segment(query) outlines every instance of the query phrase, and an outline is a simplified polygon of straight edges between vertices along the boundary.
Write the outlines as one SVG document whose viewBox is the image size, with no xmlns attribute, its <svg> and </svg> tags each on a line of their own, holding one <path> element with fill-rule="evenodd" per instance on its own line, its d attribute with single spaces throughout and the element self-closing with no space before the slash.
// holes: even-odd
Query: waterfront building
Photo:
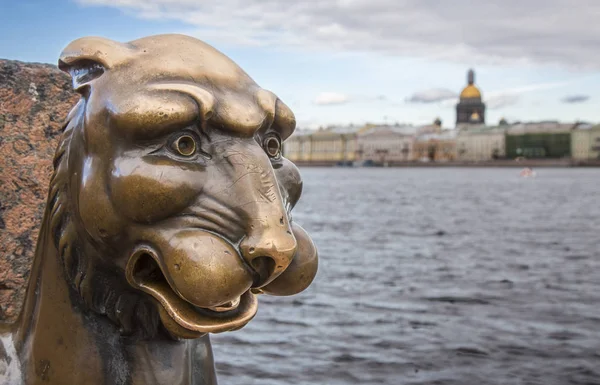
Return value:
<svg viewBox="0 0 600 385">
<path fill-rule="evenodd" d="M 312 130 L 303 129 L 305 130 L 296 130 L 283 144 L 283 153 L 285 157 L 293 162 L 306 161 L 306 162 L 310 161 L 310 156 L 312 149 L 312 145 L 311 136 Z"/>
<path fill-rule="evenodd" d="M 503 158 L 505 157 L 505 131 L 506 125 L 501 125 L 496 127 L 483 127 L 466 130 L 461 130 L 457 135 L 456 142 L 457 160 L 464 161 L 486 161 Z"/>
<path fill-rule="evenodd" d="M 543 121 L 545 122 L 522 123 L 516 123 L 511 125 L 506 128 L 506 158 L 513 159 L 521 157 L 532 159 L 552 158 L 556 159 L 570 157 L 571 155 L 571 132 L 576 126 L 576 124 L 570 123 L 561 123 L 554 121 Z"/>
<path fill-rule="evenodd" d="M 356 158 L 356 137 L 359 127 L 349 126 L 344 127 L 333 127 L 318 130 L 312 133 L 311 137 L 312 145 L 310 159 L 313 162 L 336 163 L 352 163 Z"/>
<path fill-rule="evenodd" d="M 290 160 L 301 163 L 330 164 L 350 164 L 356 160 L 356 152 L 357 148 L 356 141 L 357 133 L 364 127 L 350 126 L 337 126 L 335 127 L 321 128 L 317 130 L 303 131 L 301 133 L 292 135 L 284 144 L 284 155 Z"/>
<path fill-rule="evenodd" d="M 416 135 L 434 134 L 440 134 L 443 130 L 442 126 L 442 122 L 439 118 L 436 118 L 432 124 L 424 125 L 418 127 L 416 133 Z"/>
<path fill-rule="evenodd" d="M 457 130 L 445 130 L 440 133 L 431 133 L 419 135 L 415 138 L 413 149 L 414 155 L 414 159 L 418 161 L 427 161 L 444 162 L 451 161 L 456 159 L 456 142 Z"/>
<path fill-rule="evenodd" d="M 600 159 L 600 125 L 580 125 L 571 132 L 571 141 L 572 157 L 577 160 L 592 160 Z"/>
<path fill-rule="evenodd" d="M 456 127 L 460 129 L 472 128 L 485 125 L 485 105 L 482 100 L 482 96 L 480 90 L 475 85 L 475 73 L 471 68 L 467 75 L 467 86 L 461 91 L 459 102 L 456 106 Z"/>
<path fill-rule="evenodd" d="M 413 126 L 403 126 L 399 125 L 391 126 L 386 125 L 372 127 L 357 134 L 357 160 L 364 162 L 371 162 L 377 164 L 389 164 L 405 162 L 409 161 L 413 159 L 413 149 L 414 139 L 417 128 Z"/>
</svg>

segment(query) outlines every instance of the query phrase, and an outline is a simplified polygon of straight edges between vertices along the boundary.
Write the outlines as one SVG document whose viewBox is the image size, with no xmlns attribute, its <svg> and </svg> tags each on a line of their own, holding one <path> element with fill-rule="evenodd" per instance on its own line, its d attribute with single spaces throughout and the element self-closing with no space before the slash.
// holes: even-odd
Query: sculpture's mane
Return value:
<svg viewBox="0 0 600 385">
<path fill-rule="evenodd" d="M 80 118 L 79 110 L 84 108 L 85 99 L 81 99 L 68 116 L 53 160 L 54 171 L 50 183 L 47 207 L 49 231 L 64 268 L 65 277 L 76 295 L 73 299 L 94 312 L 106 316 L 118 325 L 121 333 L 125 335 L 134 335 L 144 338 L 152 338 L 162 329 L 156 307 L 152 300 L 131 289 L 125 281 L 124 275 L 119 276 L 119 270 L 96 257 L 88 255 L 83 250 L 89 250 L 89 246 L 85 247 L 84 229 L 80 229 L 82 223 L 75 218 L 70 197 L 76 195 L 71 193 L 71 173 L 69 167 L 69 155 L 75 131 L 83 129 L 84 119 Z"/>
</svg>

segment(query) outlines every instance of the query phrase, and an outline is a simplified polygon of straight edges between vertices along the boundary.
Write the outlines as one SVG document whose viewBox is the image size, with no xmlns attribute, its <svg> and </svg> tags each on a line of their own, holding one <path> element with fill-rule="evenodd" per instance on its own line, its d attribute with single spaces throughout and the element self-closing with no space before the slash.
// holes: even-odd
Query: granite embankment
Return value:
<svg viewBox="0 0 600 385">
<path fill-rule="evenodd" d="M 0 59 L 0 243 L 0 321 L 12 321 L 17 315 L 20 308 L 47 197 L 47 190 L 52 171 L 52 161 L 64 120 L 70 109 L 78 100 L 78 96 L 72 91 L 70 78 L 55 66 L 47 64 L 29 63 Z"/>
</svg>

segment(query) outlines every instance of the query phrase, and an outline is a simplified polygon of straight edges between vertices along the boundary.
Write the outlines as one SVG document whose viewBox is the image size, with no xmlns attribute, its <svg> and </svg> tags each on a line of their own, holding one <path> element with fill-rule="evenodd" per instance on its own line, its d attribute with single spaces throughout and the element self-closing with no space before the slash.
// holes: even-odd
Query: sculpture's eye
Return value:
<svg viewBox="0 0 600 385">
<path fill-rule="evenodd" d="M 277 158 L 280 156 L 281 150 L 281 140 L 278 136 L 274 135 L 270 135 L 265 138 L 263 142 L 263 146 L 266 153 L 272 158 Z"/>
<path fill-rule="evenodd" d="M 189 157 L 195 154 L 197 149 L 197 145 L 196 140 L 192 135 L 188 134 L 184 134 L 175 139 L 172 143 L 171 147 L 177 154 L 185 157 Z"/>
</svg>

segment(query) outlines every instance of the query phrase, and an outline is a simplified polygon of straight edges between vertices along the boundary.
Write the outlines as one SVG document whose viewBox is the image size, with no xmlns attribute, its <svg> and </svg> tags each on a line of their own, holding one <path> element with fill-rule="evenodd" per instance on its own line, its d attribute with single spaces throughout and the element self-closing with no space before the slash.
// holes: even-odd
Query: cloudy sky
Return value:
<svg viewBox="0 0 600 385">
<path fill-rule="evenodd" d="M 452 0 L 143 0 L 0 0 L 0 58 L 55 63 L 61 49 L 71 40 L 85 35 L 98 35 L 121 41 L 129 41 L 146 35 L 162 33 L 184 33 L 207 41 L 234 59 L 263 87 L 271 90 L 292 107 L 301 126 L 373 122 L 429 123 L 439 116 L 446 127 L 454 127 L 456 97 L 465 84 L 468 67 L 476 70 L 476 81 L 488 106 L 487 123 L 495 123 L 502 117 L 512 120 L 600 121 L 600 0 Z"/>
</svg>

